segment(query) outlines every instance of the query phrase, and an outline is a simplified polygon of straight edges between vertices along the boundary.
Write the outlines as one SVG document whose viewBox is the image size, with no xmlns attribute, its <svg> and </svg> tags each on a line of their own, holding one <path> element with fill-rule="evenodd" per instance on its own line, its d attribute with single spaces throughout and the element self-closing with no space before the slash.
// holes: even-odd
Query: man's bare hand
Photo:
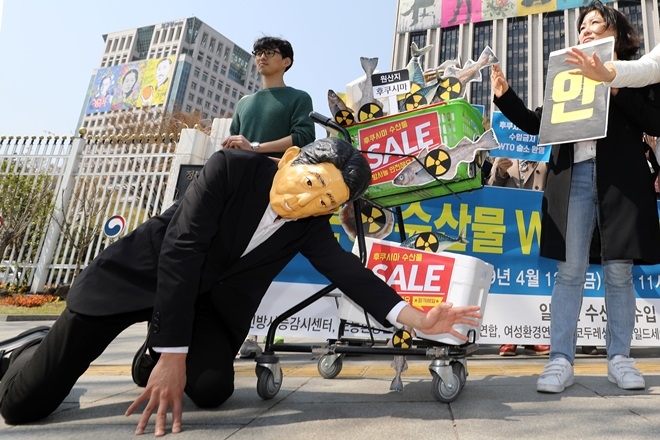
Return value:
<svg viewBox="0 0 660 440">
<path fill-rule="evenodd" d="M 477 327 L 482 316 L 479 310 L 480 306 L 465 306 L 453 307 L 452 303 L 441 303 L 429 311 L 425 316 L 420 327 L 416 328 L 427 334 L 449 334 L 464 341 L 468 340 L 467 336 L 460 333 L 453 328 L 454 325 L 462 324 Z"/>
<path fill-rule="evenodd" d="M 608 83 L 614 80 L 616 72 L 613 66 L 609 63 L 603 63 L 595 52 L 590 56 L 583 51 L 574 47 L 568 49 L 566 52 L 567 57 L 565 60 L 566 63 L 575 65 L 580 70 L 574 70 L 568 73 L 573 74 L 582 75 L 593 80 Z"/>
<path fill-rule="evenodd" d="M 155 426 L 155 437 L 165 436 L 167 413 L 171 406 L 172 412 L 172 432 L 177 433 L 181 431 L 182 409 L 182 401 L 184 389 L 186 382 L 186 354 L 174 353 L 162 353 L 150 376 L 146 387 L 137 399 L 130 405 L 125 414 L 127 416 L 131 415 L 143 402 L 147 403 L 134 434 L 139 435 L 143 434 L 151 416 L 157 407 L 157 412 Z"/>
</svg>

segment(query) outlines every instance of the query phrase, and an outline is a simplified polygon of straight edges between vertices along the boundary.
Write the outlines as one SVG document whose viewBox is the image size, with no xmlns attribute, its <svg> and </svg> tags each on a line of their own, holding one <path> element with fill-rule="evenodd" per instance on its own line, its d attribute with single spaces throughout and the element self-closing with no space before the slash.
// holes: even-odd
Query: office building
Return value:
<svg viewBox="0 0 660 440">
<path fill-rule="evenodd" d="M 487 45 L 496 55 L 509 83 L 520 97 L 531 108 L 542 105 L 548 58 L 551 52 L 578 44 L 578 34 L 576 23 L 580 8 L 590 2 L 579 0 L 398 0 L 393 62 L 393 69 L 403 69 L 411 57 L 410 48 L 413 41 L 421 48 L 431 44 L 434 48 L 421 59 L 424 70 L 433 69 L 445 61 L 460 59 L 464 64 L 468 59 L 476 60 Z M 604 2 L 623 12 L 637 28 L 642 39 L 640 56 L 660 42 L 659 0 L 628 1 Z M 484 69 L 481 82 L 471 82 L 466 97 L 473 104 L 483 105 L 489 116 L 492 98 L 490 87 L 489 69 Z"/>
<path fill-rule="evenodd" d="M 158 119 L 177 110 L 186 113 L 198 113 L 202 119 L 211 120 L 216 117 L 231 117 L 239 99 L 260 89 L 261 79 L 250 51 L 243 49 L 196 17 L 171 21 L 102 35 L 105 44 L 99 65 L 92 74 L 80 117 L 78 126 L 86 128 L 89 135 L 115 134 L 119 131 L 116 121 L 121 120 L 120 116 L 134 115 L 138 118 Z"/>
</svg>

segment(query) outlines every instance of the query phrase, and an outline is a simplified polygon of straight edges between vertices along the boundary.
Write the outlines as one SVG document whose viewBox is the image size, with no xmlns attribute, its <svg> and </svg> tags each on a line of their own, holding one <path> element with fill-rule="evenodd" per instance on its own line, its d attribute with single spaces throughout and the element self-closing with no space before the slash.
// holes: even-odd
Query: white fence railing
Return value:
<svg viewBox="0 0 660 440">
<path fill-rule="evenodd" d="M 162 136 L 122 138 L 87 139 L 83 137 L 68 138 L 0 137 L 0 164 L 12 164 L 13 169 L 0 169 L 0 173 L 18 172 L 28 176 L 46 173 L 53 179 L 53 200 L 43 202 L 53 204 L 54 210 L 43 230 L 31 235 L 41 237 L 37 240 L 24 240 L 9 247 L 0 260 L 0 282 L 28 285 L 30 292 L 43 291 L 45 287 L 71 283 L 77 270 L 83 268 L 106 247 L 170 205 L 174 201 L 180 165 L 202 165 L 215 150 L 212 140 L 217 133 L 210 137 L 197 130 L 187 129 L 182 131 L 178 139 Z M 110 219 L 123 219 L 123 229 L 119 235 L 104 232 L 104 226 L 110 225 Z"/>
</svg>

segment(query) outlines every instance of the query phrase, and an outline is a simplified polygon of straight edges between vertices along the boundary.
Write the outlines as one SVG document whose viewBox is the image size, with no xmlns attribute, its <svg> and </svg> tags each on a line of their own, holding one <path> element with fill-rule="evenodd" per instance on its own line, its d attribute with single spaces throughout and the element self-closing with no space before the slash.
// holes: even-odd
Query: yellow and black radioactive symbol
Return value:
<svg viewBox="0 0 660 440">
<path fill-rule="evenodd" d="M 383 210 L 376 206 L 372 205 L 367 205 L 361 208 L 361 215 L 363 227 L 365 234 L 375 234 L 383 230 L 387 224 L 387 218 Z"/>
<path fill-rule="evenodd" d="M 339 125 L 344 127 L 349 126 L 356 122 L 353 113 L 348 110 L 340 110 L 334 115 L 334 119 Z"/>
<path fill-rule="evenodd" d="M 458 98 L 462 96 L 462 86 L 460 82 L 457 78 L 453 77 L 442 78 L 436 92 L 436 96 L 443 101 L 449 101 L 447 100 Z"/>
<path fill-rule="evenodd" d="M 400 329 L 394 333 L 392 339 L 392 343 L 394 347 L 401 348 L 411 348 L 413 344 L 413 339 L 411 333 L 404 329 Z"/>
<path fill-rule="evenodd" d="M 407 96 L 404 102 L 404 106 L 406 111 L 416 109 L 421 106 L 427 105 L 428 103 L 426 99 L 423 95 L 414 93 Z"/>
<path fill-rule="evenodd" d="M 447 173 L 451 167 L 451 157 L 448 152 L 442 149 L 437 149 L 428 153 L 424 160 L 424 166 L 429 173 L 433 176 L 438 177 L 443 175 Z"/>
<path fill-rule="evenodd" d="M 382 108 L 379 104 L 373 102 L 362 105 L 358 112 L 358 121 L 362 122 L 380 117 L 384 115 Z"/>
<path fill-rule="evenodd" d="M 413 245 L 413 249 L 432 252 L 436 252 L 439 247 L 439 242 L 437 238 L 433 233 L 429 232 L 422 232 L 424 233 L 419 233 Z"/>
</svg>

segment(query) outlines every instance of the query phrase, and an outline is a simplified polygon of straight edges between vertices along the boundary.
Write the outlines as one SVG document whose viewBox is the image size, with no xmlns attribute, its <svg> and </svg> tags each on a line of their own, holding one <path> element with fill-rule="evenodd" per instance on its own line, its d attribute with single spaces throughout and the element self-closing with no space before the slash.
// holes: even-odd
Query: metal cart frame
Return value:
<svg viewBox="0 0 660 440">
<path fill-rule="evenodd" d="M 262 354 L 256 357 L 257 392 L 262 399 L 267 400 L 276 396 L 282 385 L 283 376 L 279 358 L 274 352 L 287 352 L 310 353 L 320 356 L 317 367 L 321 377 L 332 379 L 339 374 L 343 366 L 343 357 L 347 354 L 372 354 L 398 356 L 413 356 L 431 359 L 429 370 L 432 376 L 432 393 L 438 402 L 449 403 L 457 398 L 465 385 L 467 376 L 467 356 L 477 349 L 475 330 L 468 330 L 468 342 L 461 345 L 450 345 L 433 341 L 415 338 L 411 348 L 387 347 L 381 345 L 388 341 L 377 341 L 370 325 L 365 326 L 369 331 L 369 338 L 359 338 L 343 339 L 344 328 L 348 322 L 341 320 L 338 339 L 322 344 L 314 345 L 298 343 L 274 343 L 276 332 L 278 325 L 305 308 L 332 292 L 338 287 L 334 284 L 330 284 L 275 318 L 269 327 L 265 341 L 265 349 Z M 356 222 L 356 238 L 362 263 L 366 264 L 366 249 L 364 229 L 359 222 L 361 215 L 360 201 L 356 199 L 353 203 Z M 341 133 L 344 138 L 350 142 L 350 135 L 346 129 L 334 121 L 313 111 L 310 116 L 314 121 L 335 132 Z M 400 206 L 394 208 L 402 240 L 406 237 Z M 391 153 L 382 153 L 413 158 L 423 166 L 416 156 Z M 365 310 L 366 323 L 369 323 L 369 317 Z M 433 176 L 439 183 L 445 183 Z M 448 188 L 454 195 L 459 196 Z"/>
</svg>

